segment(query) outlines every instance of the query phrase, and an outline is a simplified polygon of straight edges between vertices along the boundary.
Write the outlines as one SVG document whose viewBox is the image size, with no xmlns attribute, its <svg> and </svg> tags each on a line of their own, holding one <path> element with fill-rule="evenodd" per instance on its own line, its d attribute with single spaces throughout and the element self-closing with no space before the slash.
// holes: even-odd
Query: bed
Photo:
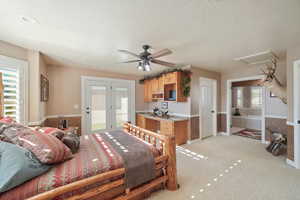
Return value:
<svg viewBox="0 0 300 200">
<path fill-rule="evenodd" d="M 129 139 L 133 138 L 140 141 L 139 145 L 146 144 L 153 156 L 153 161 L 155 173 L 153 178 L 146 182 L 136 183 L 138 184 L 131 187 L 128 186 L 128 169 L 124 165 L 124 158 L 117 150 L 113 143 L 108 143 L 105 137 L 111 138 L 113 133 L 108 132 L 89 135 L 85 135 L 81 137 L 81 148 L 74 158 L 56 166 L 46 173 L 27 182 L 11 190 L 0 195 L 0 200 L 14 200 L 27 199 L 31 200 L 66 199 L 70 200 L 89 199 L 97 199 L 101 200 L 112 199 L 118 200 L 129 199 L 143 199 L 153 191 L 163 188 L 170 190 L 177 190 L 177 184 L 176 162 L 175 141 L 175 137 L 160 135 L 150 131 L 140 128 L 129 123 L 125 123 L 121 136 L 130 135 Z M 133 162 L 135 167 L 137 162 Z M 121 150 L 125 152 L 126 148 Z"/>
</svg>

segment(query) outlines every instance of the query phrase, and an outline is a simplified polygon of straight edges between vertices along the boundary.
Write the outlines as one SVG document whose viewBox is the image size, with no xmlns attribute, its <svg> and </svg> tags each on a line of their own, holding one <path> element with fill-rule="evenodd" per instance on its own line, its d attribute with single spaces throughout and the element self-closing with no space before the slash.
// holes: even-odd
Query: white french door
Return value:
<svg viewBox="0 0 300 200">
<path fill-rule="evenodd" d="M 131 81 L 115 79 L 111 79 L 88 77 L 82 77 L 82 113 L 83 117 L 82 124 L 84 134 L 99 132 L 104 131 L 117 129 L 121 129 L 124 122 L 131 121 L 134 123 L 135 119 L 135 108 L 134 103 L 135 91 L 135 82 Z"/>
</svg>

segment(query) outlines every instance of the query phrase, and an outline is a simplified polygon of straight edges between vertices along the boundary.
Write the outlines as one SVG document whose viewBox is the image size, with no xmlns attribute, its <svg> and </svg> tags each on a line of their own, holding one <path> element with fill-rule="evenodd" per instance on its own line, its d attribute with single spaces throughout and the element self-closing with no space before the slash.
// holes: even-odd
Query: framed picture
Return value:
<svg viewBox="0 0 300 200">
<path fill-rule="evenodd" d="M 46 77 L 41 74 L 40 79 L 40 89 L 41 93 L 40 94 L 40 100 L 43 102 L 47 102 L 49 98 L 49 81 Z"/>
<path fill-rule="evenodd" d="M 276 95 L 274 93 L 270 92 L 270 97 L 276 97 Z"/>
</svg>

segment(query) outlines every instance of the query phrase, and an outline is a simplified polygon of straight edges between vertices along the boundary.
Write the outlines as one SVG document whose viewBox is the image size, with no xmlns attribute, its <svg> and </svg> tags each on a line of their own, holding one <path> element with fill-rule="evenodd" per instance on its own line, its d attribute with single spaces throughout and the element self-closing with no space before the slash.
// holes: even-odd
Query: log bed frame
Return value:
<svg viewBox="0 0 300 200">
<path fill-rule="evenodd" d="M 145 197 L 145 193 L 149 195 L 156 188 L 162 188 L 166 187 L 167 189 L 172 191 L 177 190 L 178 186 L 177 181 L 176 158 L 176 145 L 174 136 L 167 136 L 158 134 L 138 127 L 129 123 L 124 123 L 123 128 L 124 132 L 148 142 L 162 149 L 162 155 L 155 158 L 157 177 L 153 180 L 138 187 L 131 190 L 124 187 L 125 182 L 124 178 L 125 172 L 125 168 L 121 168 L 103 173 L 81 180 L 65 185 L 29 198 L 27 200 L 49 200 L 69 192 L 75 191 L 84 187 L 107 180 L 114 180 L 92 189 L 91 189 L 83 193 L 66 198 L 68 200 L 81 200 L 93 198 L 102 199 L 127 200 L 132 199 L 140 199 Z M 100 198 L 102 194 L 104 198 Z"/>
</svg>

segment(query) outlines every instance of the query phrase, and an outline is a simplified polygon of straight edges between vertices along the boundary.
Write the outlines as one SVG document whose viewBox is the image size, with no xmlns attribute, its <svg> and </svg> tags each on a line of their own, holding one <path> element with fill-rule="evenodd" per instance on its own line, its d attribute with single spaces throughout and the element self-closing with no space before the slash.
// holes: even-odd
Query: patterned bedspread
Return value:
<svg viewBox="0 0 300 200">
<path fill-rule="evenodd" d="M 122 157 L 118 154 L 110 144 L 101 138 L 101 134 L 96 134 L 86 135 L 81 137 L 81 143 L 80 150 L 72 159 L 65 162 L 57 165 L 50 170 L 46 173 L 27 182 L 15 188 L 0 195 L 0 200 L 22 200 L 55 188 L 61 186 L 92 176 L 112 170 L 124 167 L 123 166 L 123 161 Z M 83 192 L 90 188 L 88 187 L 78 191 L 61 196 L 56 199 L 63 199 L 74 194 Z M 155 157 L 158 155 L 158 152 L 154 147 L 150 147 Z"/>
</svg>

